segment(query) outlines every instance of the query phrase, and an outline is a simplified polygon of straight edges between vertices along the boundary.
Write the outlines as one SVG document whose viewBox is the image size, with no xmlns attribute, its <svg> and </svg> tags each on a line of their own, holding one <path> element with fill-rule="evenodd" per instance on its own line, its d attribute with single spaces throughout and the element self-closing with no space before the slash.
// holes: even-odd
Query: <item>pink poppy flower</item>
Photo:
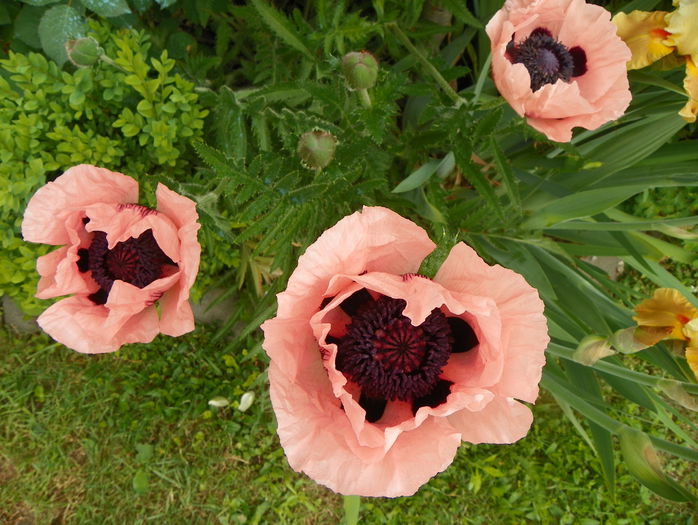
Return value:
<svg viewBox="0 0 698 525">
<path fill-rule="evenodd" d="M 36 297 L 44 298 L 72 295 L 55 303 L 41 314 L 37 322 L 52 338 L 83 354 L 116 351 L 123 343 L 150 342 L 159 332 L 176 337 L 195 329 L 192 311 L 188 300 L 189 292 L 198 271 L 200 251 L 197 235 L 199 227 L 195 203 L 159 184 L 156 191 L 157 210 L 138 205 L 138 183 L 130 177 L 94 166 L 80 165 L 69 169 L 55 180 L 40 188 L 31 199 L 25 211 L 22 227 L 23 238 L 28 241 L 64 246 L 38 259 L 37 268 L 41 276 Z M 159 301 L 160 318 L 155 305 Z"/>
<path fill-rule="evenodd" d="M 621 116 L 631 101 L 626 66 L 631 57 L 630 50 L 617 35 L 610 13 L 600 6 L 586 3 L 582 0 L 507 0 L 485 27 L 492 44 L 492 74 L 498 90 L 517 113 L 525 117 L 529 125 L 545 134 L 551 140 L 565 142 L 571 140 L 573 126 L 594 129 Z"/>
<path fill-rule="evenodd" d="M 278 315 L 262 325 L 265 337 L 263 346 L 271 359 L 269 369 L 270 395 L 278 422 L 278 433 L 291 467 L 337 492 L 348 495 L 397 497 L 409 495 L 452 462 L 460 442 L 483 443 L 511 443 L 525 436 L 532 422 L 532 411 L 520 401 L 535 402 L 549 336 L 539 294 L 520 275 L 499 266 L 489 266 L 463 242 L 454 247 L 433 280 L 416 274 L 422 261 L 435 247 L 423 229 L 386 208 L 366 207 L 324 232 L 305 252 L 289 280 L 287 289 L 278 295 Z"/>
</svg>

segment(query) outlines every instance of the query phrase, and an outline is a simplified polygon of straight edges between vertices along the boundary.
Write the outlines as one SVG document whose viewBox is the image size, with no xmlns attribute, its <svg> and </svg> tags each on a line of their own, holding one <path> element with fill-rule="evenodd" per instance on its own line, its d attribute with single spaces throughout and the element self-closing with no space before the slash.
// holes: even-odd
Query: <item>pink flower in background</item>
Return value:
<svg viewBox="0 0 698 525">
<path fill-rule="evenodd" d="M 269 374 L 271 399 L 278 421 L 278 433 L 291 467 L 341 494 L 392 497 L 409 495 L 452 462 L 460 442 L 483 443 L 511 443 L 526 435 L 532 422 L 532 411 L 520 401 L 535 402 L 548 339 L 542 300 L 522 276 L 500 266 L 489 266 L 465 243 L 455 245 L 433 280 L 416 274 L 424 257 L 435 248 L 423 229 L 386 208 L 366 207 L 324 232 L 302 255 L 285 291 L 278 295 L 278 316 L 264 323 L 264 348 L 271 359 Z"/>
<path fill-rule="evenodd" d="M 64 246 L 38 259 L 37 268 L 41 276 L 36 297 L 44 298 L 72 295 L 53 304 L 38 319 L 38 325 L 54 339 L 79 352 L 100 353 L 115 351 L 124 343 L 149 342 L 159 333 L 178 336 L 193 330 L 194 322 L 189 301 L 189 292 L 198 271 L 200 251 L 197 235 L 199 227 L 195 203 L 159 184 L 156 191 L 157 210 L 138 205 L 138 183 L 130 177 L 94 166 L 80 165 L 69 169 L 55 180 L 40 188 L 31 199 L 25 211 L 22 227 L 23 238 L 28 241 Z M 159 302 L 160 318 L 154 305 Z"/>
<path fill-rule="evenodd" d="M 587 4 L 582 0 L 507 0 L 485 27 L 492 44 L 492 72 L 497 89 L 517 113 L 525 117 L 529 125 L 545 134 L 549 139 L 565 143 L 571 139 L 573 126 L 594 129 L 621 116 L 631 101 L 626 66 L 631 57 L 631 52 L 617 34 L 609 12 L 597 5 Z"/>
</svg>

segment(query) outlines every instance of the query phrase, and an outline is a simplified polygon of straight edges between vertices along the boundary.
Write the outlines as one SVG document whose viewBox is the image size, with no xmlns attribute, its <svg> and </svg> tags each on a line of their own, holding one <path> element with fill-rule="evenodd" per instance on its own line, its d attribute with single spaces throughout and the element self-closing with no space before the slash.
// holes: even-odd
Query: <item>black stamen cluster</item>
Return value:
<svg viewBox="0 0 698 525">
<path fill-rule="evenodd" d="M 440 310 L 434 309 L 421 325 L 415 327 L 402 313 L 406 305 L 405 300 L 382 297 L 380 299 L 362 307 L 353 318 L 345 335 L 337 342 L 338 350 L 336 361 L 337 369 L 362 387 L 362 396 L 374 399 L 411 401 L 428 395 L 439 381 L 439 376 L 451 353 L 453 339 L 447 318 Z"/>
<path fill-rule="evenodd" d="M 144 287 L 162 276 L 162 265 L 167 264 L 175 265 L 173 261 L 162 252 L 155 239 L 151 229 L 145 231 L 138 237 L 117 243 L 112 249 L 108 248 L 106 232 L 95 231 L 91 244 L 87 250 L 83 249 L 79 250 L 80 259 L 76 262 L 80 271 L 91 271 L 91 276 L 100 287 L 99 291 L 90 297 L 96 304 L 104 304 L 115 280 L 122 280 L 140 288 Z"/>
<path fill-rule="evenodd" d="M 524 40 L 516 46 L 513 37 L 507 48 L 507 53 L 512 63 L 522 63 L 528 71 L 531 79 L 530 88 L 535 92 L 546 84 L 553 84 L 559 79 L 569 83 L 571 78 L 586 73 L 586 54 L 579 46 L 569 49 L 555 39 L 547 29 L 538 27 Z"/>
</svg>

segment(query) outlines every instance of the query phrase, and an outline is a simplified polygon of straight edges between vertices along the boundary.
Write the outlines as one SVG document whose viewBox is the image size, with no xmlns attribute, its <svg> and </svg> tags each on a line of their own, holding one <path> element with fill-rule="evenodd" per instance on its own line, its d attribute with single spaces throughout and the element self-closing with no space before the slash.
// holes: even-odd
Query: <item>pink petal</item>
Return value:
<svg viewBox="0 0 698 525">
<path fill-rule="evenodd" d="M 461 433 L 463 441 L 476 444 L 483 443 L 506 444 L 512 443 L 524 437 L 528 432 L 532 423 L 533 417 L 531 410 L 526 406 L 510 398 L 497 396 L 480 411 L 472 411 L 465 409 L 448 416 L 449 423 Z"/>
<path fill-rule="evenodd" d="M 357 442 L 343 411 L 335 402 L 334 398 L 328 398 L 306 391 L 297 384 L 289 381 L 273 360 L 269 368 L 270 394 L 278 422 L 278 434 L 290 464 L 296 471 L 302 471 L 319 483 L 339 493 L 351 495 L 394 497 L 411 495 L 433 476 L 447 467 L 452 461 L 460 441 L 460 434 L 454 431 L 444 419 L 428 419 L 419 429 L 401 434 L 387 453 L 381 448 L 360 447 Z"/>
<path fill-rule="evenodd" d="M 91 235 L 84 230 L 82 219 L 78 214 L 65 219 L 65 230 L 68 234 L 70 244 L 37 259 L 37 271 L 41 276 L 36 297 L 44 299 L 72 294 L 88 295 L 97 291 L 99 287 L 88 272 L 83 273 L 79 271 L 77 264 L 79 258 L 78 249 L 90 247 Z"/>
<path fill-rule="evenodd" d="M 65 246 L 37 259 L 37 270 L 41 277 L 39 281 L 36 297 L 42 299 L 46 299 L 65 295 L 76 294 L 88 295 L 97 291 L 100 287 L 90 278 L 88 273 L 79 273 L 76 263 L 78 259 L 76 246 Z"/>
<path fill-rule="evenodd" d="M 357 275 L 366 271 L 379 271 L 397 274 L 416 272 L 425 256 L 433 250 L 435 246 L 422 228 L 388 209 L 379 207 L 364 207 L 362 211 L 344 218 L 323 233 L 306 251 L 299 259 L 298 266 L 291 276 L 286 291 L 278 295 L 278 317 L 298 317 L 306 313 L 308 318 L 317 310 L 330 279 L 337 274 Z"/>
<path fill-rule="evenodd" d="M 59 301 L 51 306 L 41 314 L 37 320 L 40 327 L 55 340 L 76 351 L 90 354 L 112 352 L 118 349 L 122 344 L 132 342 L 150 342 L 158 333 L 157 315 L 154 306 L 142 311 L 126 320 L 121 329 L 110 333 L 103 329 L 108 319 L 109 311 L 104 305 L 96 305 L 85 296 L 74 296 Z"/>
<path fill-rule="evenodd" d="M 543 314 L 544 306 L 536 290 L 529 285 L 521 275 L 498 265 L 490 266 L 486 263 L 467 245 L 460 243 L 453 248 L 434 279 L 448 289 L 476 295 L 486 296 L 494 299 L 497 305 L 502 324 L 501 349 L 503 353 L 504 365 L 501 377 L 497 385 L 497 392 L 502 395 L 532 402 L 537 398 L 539 383 L 545 361 L 545 350 L 549 341 L 546 318 Z"/>
<path fill-rule="evenodd" d="M 160 303 L 161 309 L 160 329 L 163 333 L 172 336 L 178 336 L 194 329 L 194 319 L 189 300 L 189 292 L 196 278 L 199 267 L 201 248 L 197 238 L 199 227 L 196 205 L 193 201 L 170 190 L 165 186 L 159 183 L 156 193 L 158 204 L 158 210 L 164 215 L 170 218 L 177 228 L 177 237 L 179 241 L 179 256 L 177 261 L 181 276 L 176 286 L 166 293 Z"/>
<path fill-rule="evenodd" d="M 66 220 L 73 214 L 79 214 L 85 206 L 100 202 L 121 203 L 136 202 L 138 198 L 138 183 L 130 177 L 102 168 L 86 165 L 80 165 L 70 168 L 53 182 L 49 182 L 38 190 L 30 200 L 25 211 L 22 226 L 23 238 L 28 241 L 56 245 L 67 244 L 70 239 L 65 229 Z"/>
</svg>

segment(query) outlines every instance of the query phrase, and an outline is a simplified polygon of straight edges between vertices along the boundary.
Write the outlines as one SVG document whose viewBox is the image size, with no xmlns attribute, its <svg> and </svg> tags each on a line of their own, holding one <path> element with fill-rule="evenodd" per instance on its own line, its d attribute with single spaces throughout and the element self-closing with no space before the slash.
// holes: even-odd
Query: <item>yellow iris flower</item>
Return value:
<svg viewBox="0 0 698 525">
<path fill-rule="evenodd" d="M 645 67 L 669 55 L 673 52 L 685 62 L 686 74 L 683 85 L 689 99 L 683 108 L 679 111 L 679 115 L 688 122 L 695 122 L 698 108 L 698 0 L 674 0 L 674 5 L 678 7 L 672 12 L 656 11 L 651 12 L 637 11 L 616 14 L 613 18 L 618 34 L 631 50 L 632 58 L 628 63 L 628 69 L 637 69 Z"/>
<path fill-rule="evenodd" d="M 685 355 L 690 368 L 698 380 L 698 312 L 678 290 L 667 288 L 658 288 L 652 297 L 635 306 L 636 315 L 632 318 L 639 324 L 634 337 L 639 341 L 650 346 L 662 340 L 671 339 L 677 339 L 687 342 Z"/>
</svg>

